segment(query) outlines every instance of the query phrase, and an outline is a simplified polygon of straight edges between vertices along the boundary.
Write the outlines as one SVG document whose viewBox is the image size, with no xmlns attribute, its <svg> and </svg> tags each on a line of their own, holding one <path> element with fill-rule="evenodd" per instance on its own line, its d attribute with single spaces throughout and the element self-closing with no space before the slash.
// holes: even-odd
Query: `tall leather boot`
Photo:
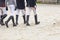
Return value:
<svg viewBox="0 0 60 40">
<path fill-rule="evenodd" d="M 18 15 L 16 15 L 16 25 L 18 25 Z"/>
<path fill-rule="evenodd" d="M 3 21 L 5 17 L 6 19 L 7 14 L 4 14 L 2 18 Z"/>
<path fill-rule="evenodd" d="M 23 16 L 24 24 L 26 24 L 26 19 L 24 14 Z"/>
<path fill-rule="evenodd" d="M 2 26 L 5 25 L 3 21 L 3 15 L 1 15 L 1 24 Z"/>
<path fill-rule="evenodd" d="M 8 23 L 12 18 L 12 16 L 10 16 L 7 21 L 5 21 L 6 26 L 8 29 Z"/>
<path fill-rule="evenodd" d="M 5 25 L 3 21 L 4 19 L 5 17 L 6 19 L 7 14 L 3 14 L 5 15 L 1 15 L 1 25 Z"/>
<path fill-rule="evenodd" d="M 38 15 L 33 16 L 35 17 L 35 23 L 36 25 L 40 23 L 39 21 L 38 23 L 37 16 Z"/>
<path fill-rule="evenodd" d="M 13 26 L 17 26 L 16 25 L 14 21 L 14 17 L 12 15 L 12 17 Z"/>
<path fill-rule="evenodd" d="M 29 21 L 29 15 L 27 15 L 26 25 L 29 26 L 30 26 Z"/>
</svg>

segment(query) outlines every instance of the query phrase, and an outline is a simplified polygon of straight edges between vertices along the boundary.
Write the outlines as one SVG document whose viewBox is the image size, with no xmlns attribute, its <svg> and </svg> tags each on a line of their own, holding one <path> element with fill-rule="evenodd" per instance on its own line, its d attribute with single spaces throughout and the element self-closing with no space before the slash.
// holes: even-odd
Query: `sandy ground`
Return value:
<svg viewBox="0 0 60 40">
<path fill-rule="evenodd" d="M 41 22 L 39 25 L 35 25 L 34 22 L 34 17 L 33 12 L 31 12 L 30 16 L 31 14 L 30 18 L 30 22 L 31 26 L 27 26 L 24 24 L 23 23 L 23 19 L 21 13 L 18 15 L 20 15 L 19 18 L 19 25 L 17 27 L 13 27 L 11 21 L 9 23 L 9 28 L 6 28 L 6 26 L 1 26 L 0 24 L 0 40 L 60 40 L 60 5 L 54 5 L 50 4 L 52 5 L 48 4 L 38 4 L 37 7 L 38 20 Z M 7 19 L 8 18 L 4 19 L 7 20 Z M 7 12 L 9 13 L 11 12 Z M 9 15 L 10 14 L 8 14 L 8 15 Z"/>
</svg>

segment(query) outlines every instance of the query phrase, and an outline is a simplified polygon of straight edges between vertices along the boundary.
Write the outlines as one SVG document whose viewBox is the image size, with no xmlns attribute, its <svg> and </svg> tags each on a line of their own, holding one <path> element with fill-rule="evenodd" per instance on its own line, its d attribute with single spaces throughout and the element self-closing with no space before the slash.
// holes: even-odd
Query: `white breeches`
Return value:
<svg viewBox="0 0 60 40">
<path fill-rule="evenodd" d="M 15 13 L 15 6 L 13 5 L 9 5 L 10 10 L 10 14 L 12 17 Z"/>
<path fill-rule="evenodd" d="M 35 16 L 36 14 L 36 8 L 28 7 L 26 7 L 26 15 L 30 15 L 31 11 L 32 9 Z"/>
<path fill-rule="evenodd" d="M 2 15 L 7 14 L 6 7 L 0 7 L 0 15 Z"/>
<path fill-rule="evenodd" d="M 17 10 L 16 15 L 20 15 L 19 14 L 21 11 L 22 15 L 25 15 L 26 11 L 25 13 L 25 9 L 20 9 L 22 10 L 18 9 Z"/>
</svg>

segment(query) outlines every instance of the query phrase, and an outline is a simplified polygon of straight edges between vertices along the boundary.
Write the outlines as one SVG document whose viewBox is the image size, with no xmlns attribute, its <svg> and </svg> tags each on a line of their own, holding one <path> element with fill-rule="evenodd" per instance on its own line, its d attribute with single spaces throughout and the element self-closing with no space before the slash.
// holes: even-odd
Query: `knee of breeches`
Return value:
<svg viewBox="0 0 60 40">
<path fill-rule="evenodd" d="M 30 15 L 30 13 L 26 13 L 25 15 Z"/>
<path fill-rule="evenodd" d="M 30 15 L 30 12 L 26 11 L 26 15 Z"/>
<path fill-rule="evenodd" d="M 17 12 L 16 15 L 19 15 Z"/>
</svg>

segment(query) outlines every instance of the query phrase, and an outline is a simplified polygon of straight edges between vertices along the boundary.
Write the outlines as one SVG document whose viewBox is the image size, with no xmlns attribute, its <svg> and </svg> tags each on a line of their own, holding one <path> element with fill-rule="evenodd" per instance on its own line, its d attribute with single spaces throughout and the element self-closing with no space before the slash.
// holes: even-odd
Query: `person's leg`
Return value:
<svg viewBox="0 0 60 40">
<path fill-rule="evenodd" d="M 29 26 L 30 26 L 29 22 L 29 18 L 31 10 L 30 6 L 29 8 L 28 6 L 26 9 L 26 25 Z"/>
<path fill-rule="evenodd" d="M 16 25 L 14 21 L 14 16 L 12 16 L 12 17 L 13 26 L 17 26 Z"/>
<path fill-rule="evenodd" d="M 24 24 L 26 24 L 26 13 L 25 9 L 22 9 L 21 11 L 23 15 Z"/>
<path fill-rule="evenodd" d="M 3 13 L 2 11 L 3 15 L 0 17 L 2 17 L 1 21 L 3 24 L 1 25 L 5 25 L 4 24 L 3 20 L 6 18 L 7 14 L 6 7 L 2 8 Z"/>
<path fill-rule="evenodd" d="M 39 24 L 40 22 L 39 23 L 37 17 L 36 8 L 35 7 L 31 8 L 33 9 L 35 21 L 35 24 Z"/>
<path fill-rule="evenodd" d="M 5 23 L 8 28 L 8 23 L 12 18 L 13 26 L 17 26 L 16 25 L 14 21 L 14 12 L 15 6 L 13 5 L 9 5 L 9 6 L 11 13 L 10 17 L 8 19 Z"/>
<path fill-rule="evenodd" d="M 1 14 L 0 12 L 1 16 L 1 25 L 4 25 L 2 18 L 3 20 L 3 8 L 1 6 L 0 8 Z"/>
<path fill-rule="evenodd" d="M 1 15 L 1 24 L 2 26 L 5 25 L 3 21 L 3 15 Z"/>
<path fill-rule="evenodd" d="M 18 9 L 17 8 L 16 17 L 16 25 L 18 25 L 18 19 L 20 10 Z"/>
<path fill-rule="evenodd" d="M 3 19 L 6 18 L 7 14 L 6 7 L 4 7 L 3 10 Z"/>
<path fill-rule="evenodd" d="M 14 22 L 14 17 L 12 16 L 11 15 L 5 23 L 7 28 L 8 28 L 8 23 L 12 18 L 13 26 L 16 26 Z"/>
<path fill-rule="evenodd" d="M 14 18 L 15 7 L 16 6 L 12 5 L 10 7 L 12 19 L 13 26 L 16 26 Z"/>
</svg>

